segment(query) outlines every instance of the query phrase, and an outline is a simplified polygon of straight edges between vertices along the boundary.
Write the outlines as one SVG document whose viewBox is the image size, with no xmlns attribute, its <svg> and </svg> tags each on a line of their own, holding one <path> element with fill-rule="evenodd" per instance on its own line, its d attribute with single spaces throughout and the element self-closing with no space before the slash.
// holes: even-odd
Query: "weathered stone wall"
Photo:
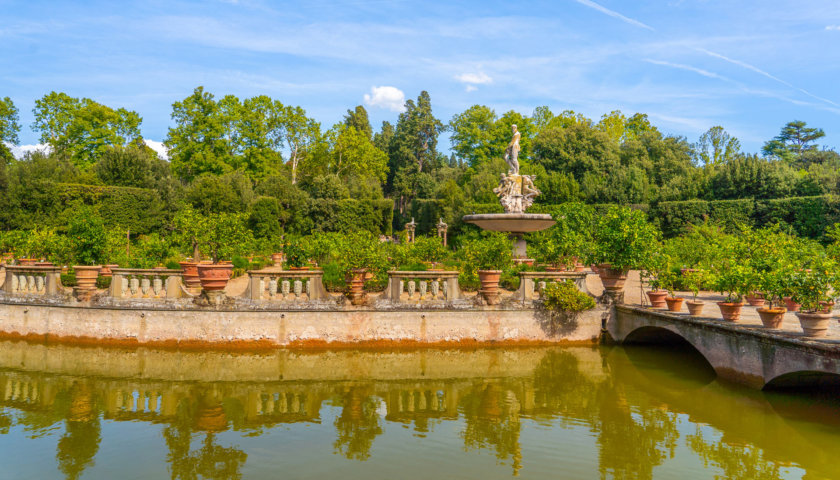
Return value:
<svg viewBox="0 0 840 480">
<path fill-rule="evenodd" d="M 311 346 L 342 344 L 358 345 L 368 343 L 376 345 L 398 344 L 495 343 L 592 343 L 599 339 L 604 308 L 598 308 L 569 319 L 552 319 L 542 310 L 480 307 L 460 310 L 392 310 L 354 309 L 267 311 L 253 311 L 175 308 L 167 309 L 150 309 L 64 305 L 40 305 L 13 303 L 0 303 L 0 334 L 10 337 L 86 341 L 98 343 L 183 346 L 223 345 L 248 347 Z"/>
</svg>

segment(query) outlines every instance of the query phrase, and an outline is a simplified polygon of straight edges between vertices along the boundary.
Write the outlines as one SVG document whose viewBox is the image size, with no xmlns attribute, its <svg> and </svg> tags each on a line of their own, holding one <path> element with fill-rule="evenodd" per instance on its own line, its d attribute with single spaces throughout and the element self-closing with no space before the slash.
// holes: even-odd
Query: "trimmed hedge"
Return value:
<svg viewBox="0 0 840 480">
<path fill-rule="evenodd" d="M 157 192 L 150 189 L 127 187 L 89 185 L 74 184 L 56 184 L 57 210 L 56 217 L 65 219 L 73 214 L 73 210 L 79 203 L 96 207 L 107 226 L 118 226 L 130 229 L 133 234 L 144 234 L 157 230 L 162 226 L 164 219 L 164 214 L 162 202 Z"/>
<path fill-rule="evenodd" d="M 306 234 L 319 231 L 348 233 L 360 230 L 365 230 L 376 234 L 388 235 L 392 234 L 393 210 L 393 200 L 366 200 L 344 199 L 340 200 L 324 199 L 311 199 L 306 206 L 305 224 L 296 226 L 295 233 Z"/>
</svg>

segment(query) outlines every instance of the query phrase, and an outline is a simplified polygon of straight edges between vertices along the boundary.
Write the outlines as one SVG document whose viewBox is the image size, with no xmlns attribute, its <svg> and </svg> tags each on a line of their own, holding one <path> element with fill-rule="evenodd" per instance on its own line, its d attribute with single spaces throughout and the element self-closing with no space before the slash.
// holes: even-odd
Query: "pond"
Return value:
<svg viewBox="0 0 840 480">
<path fill-rule="evenodd" d="M 706 362 L 694 352 L 650 347 L 573 347 L 391 351 L 273 351 L 251 354 L 137 349 L 127 350 L 0 342 L 0 478 L 28 479 L 73 478 L 344 478 L 605 478 L 830 478 L 836 474 L 840 441 L 840 402 L 819 393 L 757 392 L 718 383 Z"/>
</svg>

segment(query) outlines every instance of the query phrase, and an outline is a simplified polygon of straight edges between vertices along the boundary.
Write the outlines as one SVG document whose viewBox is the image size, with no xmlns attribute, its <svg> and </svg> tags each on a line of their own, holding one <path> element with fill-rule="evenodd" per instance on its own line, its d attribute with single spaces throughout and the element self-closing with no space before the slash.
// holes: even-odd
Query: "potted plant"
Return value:
<svg viewBox="0 0 840 480">
<path fill-rule="evenodd" d="M 766 294 L 767 305 L 757 308 L 757 312 L 761 320 L 764 327 L 770 329 L 777 329 L 781 327 L 787 309 L 781 306 L 782 299 L 785 295 L 787 282 L 786 271 L 780 268 L 776 270 L 764 272 L 761 276 L 760 282 L 762 291 Z"/>
<path fill-rule="evenodd" d="M 751 290 L 750 285 L 752 273 L 748 266 L 731 261 L 725 263 L 715 272 L 714 279 L 715 286 L 717 291 L 725 296 L 724 301 L 718 303 L 721 313 L 723 319 L 727 321 L 736 322 L 740 320 L 741 313 L 743 305 L 743 296 Z"/>
<path fill-rule="evenodd" d="M 309 258 L 308 252 L 302 247 L 302 239 L 291 239 L 284 247 L 285 264 L 288 269 L 293 270 L 304 270 L 308 268 L 307 266 Z"/>
<path fill-rule="evenodd" d="M 510 240 L 503 233 L 486 232 L 482 238 L 468 241 L 463 245 L 461 252 L 464 257 L 469 273 L 477 273 L 481 286 L 479 291 L 487 304 L 494 305 L 498 303 L 500 294 L 499 283 L 501 276 L 502 270 L 510 266 L 512 259 L 512 249 Z"/>
<path fill-rule="evenodd" d="M 697 317 L 702 315 L 702 311 L 706 303 L 698 299 L 698 294 L 701 288 L 705 287 L 708 279 L 706 271 L 700 268 L 687 269 L 683 274 L 684 283 L 688 289 L 692 292 L 692 299 L 687 301 L 686 302 L 690 315 Z"/>
<path fill-rule="evenodd" d="M 188 258 L 183 261 L 178 262 L 181 268 L 184 284 L 187 289 L 193 292 L 200 290 L 201 286 L 197 267 L 199 263 Z"/>
<path fill-rule="evenodd" d="M 651 304 L 651 308 L 665 308 L 668 303 L 664 300 L 668 295 L 668 291 L 660 289 L 663 285 L 663 277 L 668 268 L 669 258 L 665 254 L 660 251 L 652 252 L 644 264 L 644 267 L 641 273 L 642 278 L 647 281 L 648 286 L 652 289 L 646 292 Z"/>
<path fill-rule="evenodd" d="M 657 229 L 648 222 L 644 213 L 627 207 L 611 206 L 605 213 L 598 218 L 594 232 L 595 247 L 594 256 L 598 266 L 598 272 L 604 286 L 605 290 L 615 292 L 622 291 L 630 268 L 639 268 L 655 248 L 658 235 Z"/>
<path fill-rule="evenodd" d="M 825 311 L 823 303 L 831 300 L 829 293 L 837 280 L 835 272 L 836 264 L 826 259 L 821 259 L 818 264 L 807 270 L 796 272 L 797 281 L 793 290 L 793 300 L 801 305 L 800 311 L 796 315 L 806 336 L 813 337 L 821 337 L 826 335 L 829 323 L 831 319 L 831 313 Z"/>
<path fill-rule="evenodd" d="M 96 283 L 101 267 L 105 251 L 106 234 L 103 221 L 91 207 L 81 207 L 71 219 L 68 226 L 68 235 L 71 241 L 71 250 L 75 264 L 73 268 L 75 274 L 77 289 L 82 294 L 80 298 L 85 297 L 89 298 L 90 294 L 96 289 Z"/>
<path fill-rule="evenodd" d="M 349 288 L 347 293 L 353 305 L 360 305 L 364 303 L 366 298 L 364 291 L 365 282 L 369 279 L 368 274 L 372 276 L 375 270 L 381 271 L 386 260 L 380 249 L 378 239 L 369 232 L 357 232 L 344 238 L 338 246 L 339 255 L 339 263 Z"/>
<path fill-rule="evenodd" d="M 667 291 L 668 295 L 665 299 L 669 312 L 680 312 L 684 301 L 684 298 L 676 296 L 677 277 L 678 273 L 669 268 L 660 273 L 660 281 L 663 288 Z"/>
</svg>

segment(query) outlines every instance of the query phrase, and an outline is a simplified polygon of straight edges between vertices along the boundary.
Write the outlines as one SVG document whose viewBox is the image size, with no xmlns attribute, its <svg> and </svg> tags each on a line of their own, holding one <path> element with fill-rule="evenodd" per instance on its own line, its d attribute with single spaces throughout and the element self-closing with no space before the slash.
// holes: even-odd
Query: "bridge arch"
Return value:
<svg viewBox="0 0 840 480">
<path fill-rule="evenodd" d="M 824 391 L 840 393 L 840 374 L 821 371 L 807 370 L 801 370 L 785 373 L 777 376 L 771 379 L 764 385 L 763 390 L 784 390 L 788 389 Z"/>
<path fill-rule="evenodd" d="M 716 372 L 715 366 L 710 361 L 707 355 L 679 332 L 676 328 L 669 328 L 665 326 L 654 326 L 650 325 L 639 327 L 631 331 L 624 337 L 623 344 L 628 345 L 655 345 L 665 347 L 674 351 L 678 351 L 682 354 L 688 354 L 700 360 L 702 364 L 710 370 Z"/>
</svg>

